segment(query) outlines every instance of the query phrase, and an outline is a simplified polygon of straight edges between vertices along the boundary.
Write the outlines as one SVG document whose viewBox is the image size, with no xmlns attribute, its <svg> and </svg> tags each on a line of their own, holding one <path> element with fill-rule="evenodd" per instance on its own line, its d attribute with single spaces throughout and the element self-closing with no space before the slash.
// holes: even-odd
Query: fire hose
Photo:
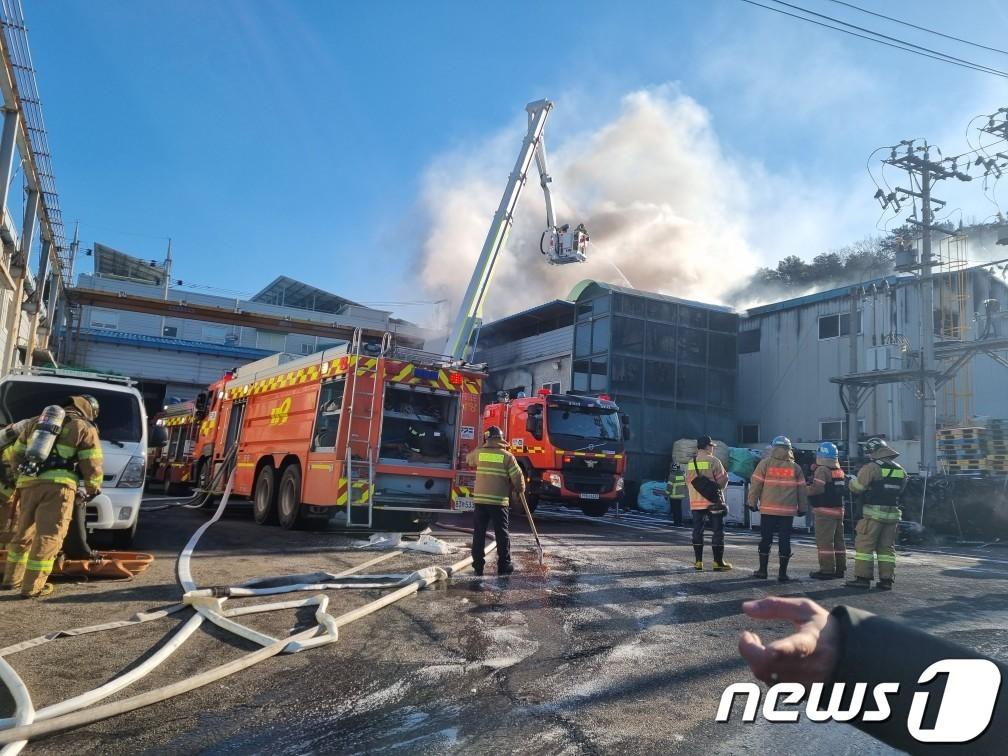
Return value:
<svg viewBox="0 0 1008 756">
<path fill-rule="evenodd" d="M 238 586 L 198 589 L 191 575 L 190 560 L 200 537 L 222 516 L 230 498 L 234 477 L 232 473 L 216 513 L 193 534 L 179 555 L 176 573 L 184 591 L 181 604 L 116 622 L 47 634 L 0 650 L 0 677 L 15 701 L 15 716 L 0 721 L 0 744 L 6 744 L 0 754 L 10 756 L 20 752 L 29 739 L 88 724 L 159 702 L 212 683 L 283 652 L 290 653 L 338 641 L 338 629 L 471 566 L 471 556 L 445 568 L 432 566 L 407 575 L 368 575 L 346 580 L 352 574 L 402 553 L 393 551 L 337 574 L 321 573 L 252 580 Z M 26 686 L 4 657 L 57 639 L 110 630 L 164 618 L 191 606 L 197 612 L 169 636 L 169 641 L 139 665 L 91 691 L 36 711 Z M 205 619 L 263 647 L 241 658 L 155 690 L 100 706 L 92 705 L 149 674 L 183 645 Z M 222 604 L 230 597 L 260 596 L 351 587 L 362 588 L 395 587 L 394 591 L 335 618 L 327 612 L 329 599 L 324 593 L 307 598 L 225 610 Z M 317 625 L 279 640 L 233 621 L 233 617 L 314 605 Z M 492 541 L 486 548 L 487 555 L 497 547 Z"/>
</svg>

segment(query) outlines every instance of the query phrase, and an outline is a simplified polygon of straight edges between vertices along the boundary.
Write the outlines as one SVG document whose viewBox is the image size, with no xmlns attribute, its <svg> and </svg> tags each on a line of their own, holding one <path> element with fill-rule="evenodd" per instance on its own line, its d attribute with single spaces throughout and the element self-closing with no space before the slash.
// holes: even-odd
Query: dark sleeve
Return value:
<svg viewBox="0 0 1008 756">
<path fill-rule="evenodd" d="M 967 743 L 958 744 L 917 742 L 908 731 L 907 724 L 914 693 L 918 692 L 917 680 L 931 664 L 946 659 L 981 659 L 986 657 L 967 648 L 899 623 L 850 607 L 838 606 L 830 613 L 839 621 L 840 639 L 838 658 L 832 682 L 853 684 L 858 682 L 867 683 L 866 708 L 873 709 L 872 687 L 883 682 L 900 683 L 900 691 L 887 697 L 893 713 L 885 722 L 851 721 L 854 726 L 875 738 L 897 748 L 916 754 L 1003 754 L 1008 736 L 1008 703 L 1006 699 L 1004 679 L 1008 672 L 1008 666 L 995 662 L 1001 672 L 1002 682 L 990 725 L 979 737 Z M 926 689 L 937 695 L 941 687 L 933 684 Z"/>
</svg>

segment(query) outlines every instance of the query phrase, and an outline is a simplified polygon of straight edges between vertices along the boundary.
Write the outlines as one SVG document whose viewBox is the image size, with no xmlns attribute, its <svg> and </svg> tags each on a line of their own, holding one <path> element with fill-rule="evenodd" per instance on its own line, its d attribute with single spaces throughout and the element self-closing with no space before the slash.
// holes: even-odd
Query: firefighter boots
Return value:
<svg viewBox="0 0 1008 756">
<path fill-rule="evenodd" d="M 714 563 L 713 570 L 716 571 L 728 571 L 732 569 L 732 565 L 724 561 L 723 557 L 724 555 L 724 546 L 720 546 L 714 545 L 713 550 Z"/>
<path fill-rule="evenodd" d="M 759 569 L 753 572 L 753 577 L 760 579 L 767 579 L 768 575 L 767 569 L 768 571 L 769 554 L 759 553 Z"/>
<path fill-rule="evenodd" d="M 779 565 L 778 582 L 788 582 L 792 579 L 787 575 L 787 568 L 791 557 L 790 556 L 783 556 L 779 557 Z"/>
<path fill-rule="evenodd" d="M 879 590 L 889 591 L 893 589 L 893 579 L 881 579 L 876 583 L 876 588 Z"/>
<path fill-rule="evenodd" d="M 860 577 L 855 577 L 854 579 L 846 582 L 846 586 L 854 588 L 867 589 L 871 588 L 871 579 Z"/>
</svg>

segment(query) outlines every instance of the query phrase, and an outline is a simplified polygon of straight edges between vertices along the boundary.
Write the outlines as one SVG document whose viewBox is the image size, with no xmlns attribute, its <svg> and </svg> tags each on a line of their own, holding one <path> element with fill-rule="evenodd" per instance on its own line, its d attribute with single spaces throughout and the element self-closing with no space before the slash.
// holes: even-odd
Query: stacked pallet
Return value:
<svg viewBox="0 0 1008 756">
<path fill-rule="evenodd" d="M 998 418 L 976 418 L 974 425 L 967 427 L 949 428 L 938 431 L 938 454 L 951 472 L 984 472 L 1002 474 L 1008 473 L 1008 419 Z"/>
<path fill-rule="evenodd" d="M 994 418 L 989 418 L 984 423 L 986 431 L 986 461 L 988 470 L 997 473 L 1008 473 L 1008 419 Z"/>
<path fill-rule="evenodd" d="M 987 469 L 987 453 L 986 442 L 987 428 L 980 426 L 973 427 L 951 428 L 939 430 L 937 442 L 939 455 L 950 470 L 955 472 L 978 471 L 983 471 Z"/>
</svg>

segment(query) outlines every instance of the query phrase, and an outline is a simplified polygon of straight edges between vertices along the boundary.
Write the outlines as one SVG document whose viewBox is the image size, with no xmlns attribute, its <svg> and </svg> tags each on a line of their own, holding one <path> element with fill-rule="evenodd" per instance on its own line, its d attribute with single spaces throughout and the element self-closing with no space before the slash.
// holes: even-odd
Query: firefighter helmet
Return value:
<svg viewBox="0 0 1008 756">
<path fill-rule="evenodd" d="M 898 456 L 898 452 L 889 447 L 885 440 L 877 437 L 874 437 L 865 442 L 865 451 L 868 456 L 874 459 L 893 457 Z"/>
<path fill-rule="evenodd" d="M 827 441 L 820 444 L 817 450 L 817 456 L 821 458 L 835 460 L 838 458 L 838 450 L 835 444 Z"/>
<path fill-rule="evenodd" d="M 493 425 L 485 429 L 484 435 L 484 439 L 488 441 L 494 439 L 503 440 L 503 432 L 500 427 Z"/>
<path fill-rule="evenodd" d="M 771 445 L 774 447 L 782 447 L 790 449 L 792 448 L 792 444 L 789 438 L 785 436 L 781 435 L 774 438 Z"/>
</svg>

